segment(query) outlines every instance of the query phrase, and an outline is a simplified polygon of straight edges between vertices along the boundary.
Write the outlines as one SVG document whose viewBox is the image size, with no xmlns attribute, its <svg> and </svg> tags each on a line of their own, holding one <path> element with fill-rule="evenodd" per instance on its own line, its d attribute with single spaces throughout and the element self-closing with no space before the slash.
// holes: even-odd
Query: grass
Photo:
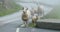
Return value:
<svg viewBox="0 0 60 32">
<path fill-rule="evenodd" d="M 54 8 L 50 13 L 43 17 L 45 19 L 60 19 L 60 6 L 58 6 L 54 7 Z"/>
<path fill-rule="evenodd" d="M 1 3 L 0 6 L 0 16 L 4 16 L 10 14 L 11 14 L 18 11 L 22 9 L 22 6 L 19 5 L 15 3 L 10 4 L 12 5 L 12 8 L 7 9 L 2 7 Z"/>
<path fill-rule="evenodd" d="M 31 23 L 30 22 L 28 26 L 33 28 L 34 26 L 35 28 L 36 24 Z"/>
</svg>

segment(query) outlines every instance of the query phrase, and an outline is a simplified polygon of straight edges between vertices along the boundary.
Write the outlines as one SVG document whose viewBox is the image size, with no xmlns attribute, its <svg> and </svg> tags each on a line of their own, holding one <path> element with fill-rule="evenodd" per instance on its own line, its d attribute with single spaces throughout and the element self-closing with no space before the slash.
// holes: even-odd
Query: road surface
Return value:
<svg viewBox="0 0 60 32">
<path fill-rule="evenodd" d="M 6 15 L 7 16 L 0 17 L 0 25 L 1 25 L 11 22 L 18 20 L 22 21 L 21 20 L 21 16 L 22 10 L 19 11 L 12 14 Z"/>
<path fill-rule="evenodd" d="M 21 23 L 19 19 L 18 21 L 11 22 L 4 25 L 0 26 L 0 32 L 17 32 L 16 29 L 17 31 L 17 29 Z M 60 31 L 53 30 L 43 29 L 34 29 L 35 32 L 60 32 Z M 21 31 L 19 32 L 29 32 L 33 30 L 33 28 L 20 28 L 19 31 L 18 32 Z"/>
</svg>

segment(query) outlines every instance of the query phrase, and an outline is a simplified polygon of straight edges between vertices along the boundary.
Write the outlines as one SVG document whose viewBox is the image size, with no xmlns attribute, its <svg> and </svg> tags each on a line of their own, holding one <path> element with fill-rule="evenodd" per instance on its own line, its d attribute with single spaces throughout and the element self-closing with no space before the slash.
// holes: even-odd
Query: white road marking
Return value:
<svg viewBox="0 0 60 32">
<path fill-rule="evenodd" d="M 18 29 L 17 27 L 16 32 L 19 32 L 19 28 Z"/>
</svg>

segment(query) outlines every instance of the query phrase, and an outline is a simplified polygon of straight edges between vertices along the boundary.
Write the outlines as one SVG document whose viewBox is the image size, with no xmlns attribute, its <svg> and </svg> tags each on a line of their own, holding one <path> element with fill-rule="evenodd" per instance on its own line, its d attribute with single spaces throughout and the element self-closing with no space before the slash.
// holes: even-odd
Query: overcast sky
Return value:
<svg viewBox="0 0 60 32">
<path fill-rule="evenodd" d="M 51 5 L 59 5 L 60 4 L 60 0 L 21 0 L 24 1 L 29 1 L 27 2 L 34 1 L 39 2 Z"/>
</svg>

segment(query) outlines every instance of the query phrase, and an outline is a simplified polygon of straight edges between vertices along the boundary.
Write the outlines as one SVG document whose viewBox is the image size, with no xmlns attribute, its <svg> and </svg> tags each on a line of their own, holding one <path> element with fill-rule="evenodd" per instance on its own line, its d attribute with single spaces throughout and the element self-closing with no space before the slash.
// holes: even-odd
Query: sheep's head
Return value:
<svg viewBox="0 0 60 32">
<path fill-rule="evenodd" d="M 23 11 L 24 15 L 26 12 L 27 11 Z"/>
</svg>

